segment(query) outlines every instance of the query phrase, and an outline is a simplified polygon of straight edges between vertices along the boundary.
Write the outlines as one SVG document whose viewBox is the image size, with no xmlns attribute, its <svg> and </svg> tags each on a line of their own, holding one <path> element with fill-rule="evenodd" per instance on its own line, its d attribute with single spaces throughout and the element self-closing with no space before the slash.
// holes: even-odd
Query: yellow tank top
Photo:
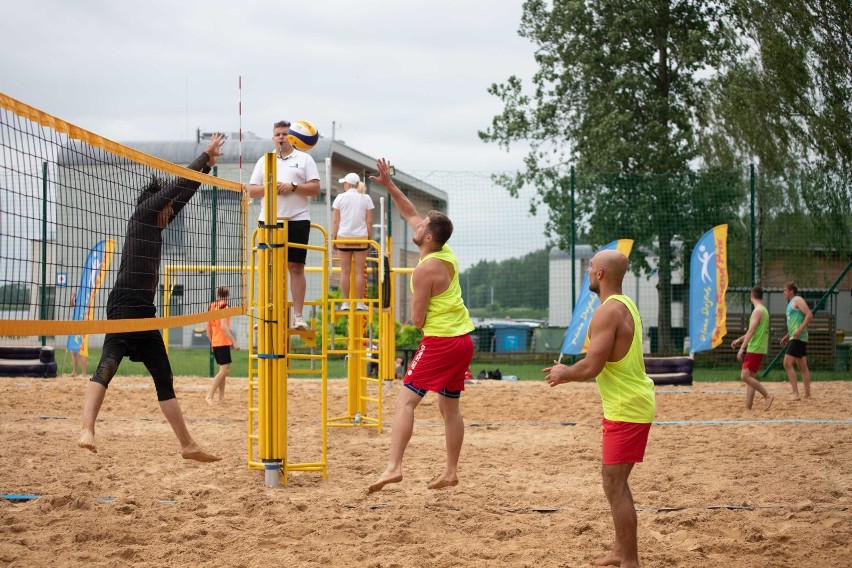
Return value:
<svg viewBox="0 0 852 568">
<path fill-rule="evenodd" d="M 454 269 L 454 273 L 449 287 L 439 295 L 430 298 L 423 330 L 424 336 L 448 337 L 457 337 L 471 332 L 474 328 L 467 309 L 462 299 L 457 258 L 449 246 L 444 244 L 443 248 L 420 259 L 419 264 L 429 259 L 434 258 L 451 263 Z M 413 277 L 410 281 L 410 289 L 414 291 Z"/>
<path fill-rule="evenodd" d="M 614 362 L 607 361 L 596 380 L 603 406 L 604 416 L 607 420 L 637 423 L 652 423 L 655 415 L 655 403 L 654 382 L 646 375 L 643 355 L 642 332 L 642 324 L 637 308 L 631 299 L 624 295 L 612 295 L 604 303 L 613 300 L 619 301 L 627 307 L 634 321 L 634 335 L 629 351 L 621 360 Z"/>
</svg>

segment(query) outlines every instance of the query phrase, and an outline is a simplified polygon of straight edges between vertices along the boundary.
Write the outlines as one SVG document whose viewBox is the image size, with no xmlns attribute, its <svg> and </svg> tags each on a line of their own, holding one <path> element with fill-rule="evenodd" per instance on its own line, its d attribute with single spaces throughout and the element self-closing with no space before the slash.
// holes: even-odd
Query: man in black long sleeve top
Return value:
<svg viewBox="0 0 852 568">
<path fill-rule="evenodd" d="M 156 317 L 156 308 L 154 302 L 158 283 L 163 241 L 162 232 L 194 195 L 201 183 L 179 178 L 170 182 L 154 179 L 139 196 L 134 212 L 129 220 L 118 274 L 107 304 L 107 319 L 135 319 Z M 81 436 L 77 445 L 96 453 L 94 426 L 108 386 L 125 354 L 133 361 L 143 362 L 153 378 L 160 407 L 180 442 L 182 458 L 205 462 L 217 461 L 221 458 L 204 451 L 193 439 L 189 433 L 173 389 L 172 372 L 160 330 L 106 334 L 101 358 L 94 375 L 87 385 L 83 407 Z M 225 140 L 221 134 L 215 133 L 205 151 L 187 167 L 193 170 L 208 173 L 221 155 L 221 147 Z"/>
</svg>

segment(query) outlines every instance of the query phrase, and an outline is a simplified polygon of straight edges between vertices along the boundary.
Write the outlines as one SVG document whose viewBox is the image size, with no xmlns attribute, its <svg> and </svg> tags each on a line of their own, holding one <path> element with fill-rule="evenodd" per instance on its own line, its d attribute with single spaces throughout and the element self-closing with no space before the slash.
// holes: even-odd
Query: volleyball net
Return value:
<svg viewBox="0 0 852 568">
<path fill-rule="evenodd" d="M 202 139 L 183 165 L 173 164 L 94 134 L 0 93 L 0 337 L 70 335 L 157 329 L 198 324 L 216 318 L 246 313 L 247 199 L 239 183 L 205 174 L 185 168 L 208 146 Z M 162 247 L 153 241 L 141 247 L 149 255 L 148 264 L 160 255 L 155 318 L 107 320 L 107 301 L 121 266 L 128 225 L 141 194 L 154 178 L 164 186 L 183 179 L 201 183 L 197 190 L 162 232 Z M 214 313 L 207 311 L 220 285 L 230 288 L 229 308 Z"/>
</svg>

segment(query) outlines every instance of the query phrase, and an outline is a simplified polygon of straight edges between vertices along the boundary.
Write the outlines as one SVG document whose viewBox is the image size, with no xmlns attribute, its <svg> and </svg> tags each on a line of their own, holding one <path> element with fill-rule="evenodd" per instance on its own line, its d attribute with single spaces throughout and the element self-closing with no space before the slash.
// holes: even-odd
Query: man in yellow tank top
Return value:
<svg viewBox="0 0 852 568">
<path fill-rule="evenodd" d="M 431 210 L 424 219 L 419 216 L 415 207 L 395 184 L 390 175 L 390 166 L 386 160 L 380 159 L 377 164 L 379 176 L 370 177 L 385 187 L 403 217 L 414 230 L 413 242 L 420 248 L 420 261 L 413 273 L 411 281 L 413 296 L 411 318 L 414 324 L 423 331 L 423 339 L 404 377 L 404 386 L 398 395 L 392 426 L 390 456 L 387 467 L 378 480 L 369 486 L 369 492 L 379 491 L 387 484 L 400 482 L 403 477 L 402 465 L 403 455 L 413 430 L 415 409 L 428 391 L 439 393 L 438 406 L 444 421 L 447 455 L 445 469 L 428 483 L 428 488 L 437 489 L 458 485 L 457 468 L 464 435 L 464 424 L 459 405 L 459 399 L 464 386 L 464 377 L 472 359 L 473 343 L 469 334 L 474 328 L 462 299 L 458 273 L 458 263 L 452 250 L 445 244 L 452 234 L 453 224 L 444 214 Z"/>
<path fill-rule="evenodd" d="M 646 375 L 643 356 L 642 326 L 638 311 L 632 300 L 622 294 L 622 283 L 628 267 L 627 257 L 616 249 L 598 252 L 591 260 L 589 268 L 589 288 L 600 297 L 601 305 L 595 312 L 589 326 L 589 345 L 585 358 L 571 366 L 556 363 L 551 367 L 544 369 L 545 379 L 551 387 L 564 383 L 596 379 L 604 411 L 602 444 L 603 456 L 602 477 L 603 487 L 610 505 L 615 529 L 615 539 L 611 552 L 593 563 L 600 566 L 615 565 L 624 568 L 638 567 L 637 522 L 635 507 L 627 479 L 635 463 L 643 461 L 648 435 L 655 411 L 654 382 Z"/>
<path fill-rule="evenodd" d="M 732 349 L 741 345 L 737 355 L 738 360 L 742 361 L 741 379 L 747 385 L 746 400 L 746 409 L 752 408 L 755 391 L 759 392 L 764 398 L 764 410 L 769 410 L 774 399 L 757 379 L 757 373 L 764 357 L 768 351 L 769 329 L 769 313 L 763 302 L 763 290 L 759 285 L 751 289 L 750 299 L 754 307 L 747 332 L 732 342 Z"/>
</svg>

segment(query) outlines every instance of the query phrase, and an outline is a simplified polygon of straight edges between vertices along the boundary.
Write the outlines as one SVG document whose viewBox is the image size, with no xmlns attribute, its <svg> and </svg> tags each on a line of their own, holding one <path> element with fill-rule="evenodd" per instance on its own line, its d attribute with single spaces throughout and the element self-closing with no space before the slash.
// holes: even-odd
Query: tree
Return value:
<svg viewBox="0 0 852 568">
<path fill-rule="evenodd" d="M 706 184 L 690 167 L 699 157 L 700 126 L 708 121 L 702 101 L 707 98 L 708 80 L 700 75 L 724 65 L 739 49 L 726 4 L 698 0 L 554 0 L 526 0 L 519 33 L 536 44 L 537 71 L 532 95 L 525 92 L 521 81 L 513 75 L 506 83 L 492 85 L 488 91 L 501 99 L 506 107 L 479 138 L 506 147 L 522 141 L 531 145 L 522 170 L 513 176 L 501 176 L 496 180 L 514 194 L 525 184 L 533 183 L 540 193 L 534 208 L 543 203 L 550 208 L 549 232 L 565 245 L 571 237 L 566 218 L 565 188 L 568 184 L 564 164 L 575 162 L 581 174 L 578 187 L 580 216 L 594 246 L 619 237 L 635 238 L 634 255 L 647 270 L 643 255 L 647 250 L 659 257 L 659 336 L 662 349 L 670 347 L 672 270 L 679 262 L 673 247 L 674 240 L 693 241 L 713 222 L 731 219 L 743 186 L 735 181 L 717 186 L 718 194 L 711 199 L 701 190 Z M 694 211 L 704 212 L 701 228 L 695 227 Z"/>
<path fill-rule="evenodd" d="M 461 273 L 460 278 L 464 301 L 469 310 L 475 310 L 481 314 L 484 310 L 489 316 L 508 315 L 505 310 L 522 309 L 533 311 L 546 311 L 548 307 L 549 271 L 549 246 L 517 258 L 511 258 L 500 262 L 482 260 Z"/>
<path fill-rule="evenodd" d="M 811 281 L 803 271 L 809 263 L 806 254 L 789 255 L 778 249 L 781 242 L 784 249 L 820 247 L 843 258 L 852 255 L 852 24 L 852 3 L 847 1 L 775 0 L 737 0 L 735 14 L 743 55 L 711 79 L 707 107 L 712 109 L 701 149 L 706 161 L 726 168 L 745 161 L 759 164 L 758 219 L 759 280 L 775 256 L 784 258 L 785 271 Z"/>
</svg>

